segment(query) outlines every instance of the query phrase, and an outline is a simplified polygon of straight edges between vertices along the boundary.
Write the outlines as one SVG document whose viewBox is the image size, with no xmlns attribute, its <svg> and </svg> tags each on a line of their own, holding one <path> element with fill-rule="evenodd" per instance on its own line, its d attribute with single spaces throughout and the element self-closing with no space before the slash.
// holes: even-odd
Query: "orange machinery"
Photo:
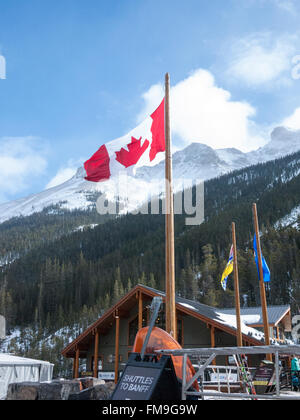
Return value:
<svg viewBox="0 0 300 420">
<path fill-rule="evenodd" d="M 155 350 L 169 349 L 171 350 L 176 349 L 180 349 L 182 348 L 178 342 L 169 334 L 165 331 L 157 327 L 153 327 L 149 338 L 147 335 L 150 327 L 146 327 L 139 330 L 136 336 L 133 348 L 133 353 L 141 353 L 143 348 L 144 343 L 147 338 L 148 342 L 146 346 L 145 354 L 155 354 Z M 172 356 L 171 355 L 176 375 L 178 380 L 182 383 L 183 361 L 183 356 Z M 187 358 L 186 377 L 186 384 L 191 380 L 195 373 L 195 371 L 189 358 Z M 199 391 L 199 386 L 196 380 L 192 387 L 197 391 Z"/>
</svg>

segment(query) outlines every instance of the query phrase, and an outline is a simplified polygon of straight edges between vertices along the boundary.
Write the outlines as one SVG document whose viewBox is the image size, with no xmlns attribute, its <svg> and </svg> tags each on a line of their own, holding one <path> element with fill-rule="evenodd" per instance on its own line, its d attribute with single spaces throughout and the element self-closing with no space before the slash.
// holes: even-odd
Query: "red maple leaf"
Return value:
<svg viewBox="0 0 300 420">
<path fill-rule="evenodd" d="M 116 160 L 121 164 L 127 168 L 131 166 L 136 164 L 139 160 L 148 147 L 150 143 L 147 139 L 144 142 L 142 146 L 141 147 L 141 142 L 142 136 L 138 139 L 131 137 L 131 143 L 127 145 L 128 151 L 123 148 L 122 147 L 120 151 L 115 152 L 116 154 Z"/>
</svg>

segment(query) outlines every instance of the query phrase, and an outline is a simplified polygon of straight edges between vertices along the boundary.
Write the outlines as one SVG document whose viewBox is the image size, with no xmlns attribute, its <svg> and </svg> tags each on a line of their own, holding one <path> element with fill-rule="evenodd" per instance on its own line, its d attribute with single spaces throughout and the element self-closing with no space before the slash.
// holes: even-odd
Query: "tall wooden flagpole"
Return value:
<svg viewBox="0 0 300 420">
<path fill-rule="evenodd" d="M 165 304 L 166 312 L 166 331 L 176 339 L 177 335 L 176 309 L 175 300 L 175 260 L 174 237 L 174 209 L 173 198 L 172 175 L 172 165 L 171 142 L 170 113 L 170 77 L 168 73 L 165 76 L 165 142 L 166 146 L 165 157 L 165 181 L 166 185 L 165 208 L 165 244 L 166 252 L 165 250 L 166 266 L 166 300 Z"/>
<path fill-rule="evenodd" d="M 233 254 L 233 258 L 234 278 L 235 300 L 236 313 L 237 333 L 237 346 L 242 348 L 243 344 L 242 337 L 241 320 L 240 299 L 239 284 L 238 267 L 237 256 L 236 235 L 235 224 L 236 223 L 232 222 L 232 232 Z"/>
<path fill-rule="evenodd" d="M 264 326 L 265 341 L 265 345 L 270 346 L 270 334 L 267 307 L 266 295 L 263 275 L 262 256 L 260 240 L 259 232 L 259 228 L 257 212 L 257 206 L 255 202 L 252 208 L 253 212 L 254 226 L 256 236 L 257 250 L 258 264 L 259 268 L 260 288 L 260 292 L 262 311 Z M 271 355 L 267 355 L 268 360 L 273 359 Z"/>
</svg>

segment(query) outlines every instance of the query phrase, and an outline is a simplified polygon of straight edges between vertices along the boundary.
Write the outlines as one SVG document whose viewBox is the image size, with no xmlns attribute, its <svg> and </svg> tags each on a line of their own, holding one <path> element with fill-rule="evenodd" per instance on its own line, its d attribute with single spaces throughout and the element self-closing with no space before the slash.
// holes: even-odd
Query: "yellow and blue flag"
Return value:
<svg viewBox="0 0 300 420">
<path fill-rule="evenodd" d="M 270 271 L 268 266 L 262 254 L 262 261 L 263 275 L 263 279 L 265 283 L 266 283 L 270 282 Z M 258 272 L 258 277 L 260 278 L 259 270 L 258 257 L 257 250 L 256 233 L 254 236 L 254 240 L 253 244 L 255 260 Z"/>
<path fill-rule="evenodd" d="M 232 273 L 233 269 L 233 245 L 232 245 L 229 256 L 229 259 L 222 275 L 221 282 L 222 287 L 225 292 L 227 287 L 227 282 L 228 276 Z"/>
</svg>

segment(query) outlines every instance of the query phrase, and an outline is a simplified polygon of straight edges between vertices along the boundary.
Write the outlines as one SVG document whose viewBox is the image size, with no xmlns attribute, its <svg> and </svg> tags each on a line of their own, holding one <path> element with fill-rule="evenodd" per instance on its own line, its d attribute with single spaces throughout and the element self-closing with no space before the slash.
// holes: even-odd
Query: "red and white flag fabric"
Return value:
<svg viewBox="0 0 300 420">
<path fill-rule="evenodd" d="M 165 152 L 165 121 L 164 98 L 158 108 L 136 128 L 126 135 L 101 146 L 95 154 L 88 160 L 84 164 L 86 174 L 85 179 L 94 182 L 98 182 L 107 180 L 116 175 L 121 171 L 128 168 L 136 168 L 141 166 L 150 165 L 154 160 L 159 152 Z"/>
</svg>

